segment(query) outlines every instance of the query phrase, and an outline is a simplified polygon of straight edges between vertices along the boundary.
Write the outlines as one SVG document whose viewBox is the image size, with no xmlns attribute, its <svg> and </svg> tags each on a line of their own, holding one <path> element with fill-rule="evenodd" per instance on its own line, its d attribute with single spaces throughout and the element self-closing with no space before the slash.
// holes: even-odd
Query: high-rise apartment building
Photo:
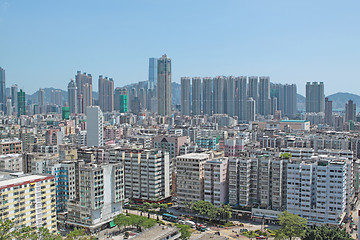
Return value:
<svg viewBox="0 0 360 240">
<path fill-rule="evenodd" d="M 297 112 L 297 88 L 295 84 L 286 84 L 284 85 L 280 85 L 279 92 L 278 105 L 278 109 L 282 111 L 282 114 L 288 117 L 292 118 L 296 116 Z"/>
<path fill-rule="evenodd" d="M 13 108 L 14 106 L 14 111 L 17 112 L 18 104 L 17 100 L 18 86 L 19 85 L 15 84 L 11 86 L 11 101 Z"/>
<path fill-rule="evenodd" d="M 87 109 L 87 146 L 103 146 L 103 114 L 99 106 L 88 106 Z"/>
<path fill-rule="evenodd" d="M 126 88 L 117 88 L 115 89 L 114 102 L 114 110 L 121 112 L 119 113 L 124 113 L 128 112 L 128 93 Z"/>
<path fill-rule="evenodd" d="M 62 106 L 62 91 L 60 90 L 55 90 L 55 99 L 54 104 L 56 104 L 58 106 Z"/>
<path fill-rule="evenodd" d="M 209 160 L 204 163 L 204 200 L 212 203 L 216 207 L 220 207 L 228 202 L 228 158 L 217 158 Z"/>
<path fill-rule="evenodd" d="M 250 121 L 255 121 L 256 119 L 256 102 L 251 96 L 247 101 L 247 121 L 252 122 Z"/>
<path fill-rule="evenodd" d="M 213 106 L 214 114 L 221 114 L 225 113 L 225 78 L 221 76 L 220 76 L 213 78 Z"/>
<path fill-rule="evenodd" d="M 112 112 L 114 109 L 114 82 L 112 78 L 106 78 L 108 77 L 103 78 L 102 74 L 101 76 L 100 74 L 98 82 L 99 96 L 99 105 L 102 111 L 105 112 Z"/>
<path fill-rule="evenodd" d="M 57 232 L 55 186 L 54 176 L 50 176 L 37 174 L 26 174 L 5 172 L 1 172 L 0 189 L 1 193 L 0 208 L 2 209 L 1 214 L 1 221 L 11 220 L 14 224 L 15 228 L 29 227 L 32 229 L 46 228 L 52 233 Z"/>
<path fill-rule="evenodd" d="M 171 196 L 170 188 L 171 182 L 170 162 L 169 153 L 159 150 L 125 150 L 120 152 L 120 155 L 124 164 L 125 180 L 125 198 L 139 199 L 149 201 L 158 201 L 167 198 Z"/>
<path fill-rule="evenodd" d="M 0 103 L 1 107 L 0 105 L 0 110 L 4 110 L 6 102 L 6 88 L 5 75 L 5 71 L 4 69 L 0 67 Z"/>
<path fill-rule="evenodd" d="M 270 78 L 268 77 L 260 77 L 259 80 L 259 91 L 258 100 L 259 114 L 265 116 L 270 114 L 271 107 L 270 88 Z"/>
<path fill-rule="evenodd" d="M 71 79 L 71 80 L 68 85 L 68 102 L 70 114 L 74 114 L 78 113 L 77 108 L 77 89 L 76 84 L 74 79 Z"/>
<path fill-rule="evenodd" d="M 164 116 L 168 116 L 172 113 L 171 82 L 171 59 L 167 57 L 165 53 L 161 58 L 158 59 L 157 64 L 157 74 L 158 72 L 157 78 L 158 76 L 157 83 L 157 92 L 158 110 L 158 114 Z"/>
<path fill-rule="evenodd" d="M 176 157 L 176 166 L 177 172 L 176 183 L 178 202 L 179 205 L 183 207 L 189 202 L 195 202 L 200 200 L 204 200 L 204 165 L 206 161 L 210 159 L 210 155 L 206 153 L 192 153 Z"/>
<path fill-rule="evenodd" d="M 18 116 L 25 115 L 26 115 L 26 102 L 25 93 L 21 88 L 20 90 L 17 94 L 18 109 L 17 113 L 18 111 Z"/>
<path fill-rule="evenodd" d="M 38 102 L 39 106 L 43 106 L 44 104 L 44 94 L 45 94 L 43 89 L 41 87 L 38 91 Z"/>
<path fill-rule="evenodd" d="M 212 78 L 206 77 L 204 77 L 203 80 L 203 114 L 211 116 L 213 111 L 213 103 L 212 105 L 213 100 L 212 98 L 213 94 L 212 90 L 213 86 L 213 83 Z"/>
<path fill-rule="evenodd" d="M 192 78 L 192 115 L 201 115 L 201 78 L 199 77 L 196 77 Z"/>
<path fill-rule="evenodd" d="M 354 121 L 356 120 L 356 104 L 351 100 L 349 100 L 347 104 L 346 102 L 345 111 L 345 122 Z"/>
<path fill-rule="evenodd" d="M 256 114 L 258 111 L 258 100 L 259 94 L 258 81 L 258 77 L 254 76 L 249 76 L 251 77 L 248 77 L 249 84 L 248 85 L 248 97 L 253 99 L 255 101 L 256 107 Z"/>
<path fill-rule="evenodd" d="M 236 100 L 235 105 L 235 115 L 238 116 L 238 120 L 241 121 L 246 121 L 247 119 L 247 77 L 243 76 L 236 78 L 236 85 L 235 96 Z"/>
<path fill-rule="evenodd" d="M 114 217 L 122 213 L 124 197 L 124 172 L 123 163 L 107 163 L 95 164 L 80 162 L 76 170 L 76 173 L 79 177 L 75 179 L 77 181 L 76 185 L 79 193 L 76 199 L 68 201 L 67 206 L 68 214 L 65 223 L 74 226 L 82 226 L 88 228 L 92 233 L 100 229 L 105 225 L 110 223 Z M 88 106 L 88 109 L 93 107 Z"/>
<path fill-rule="evenodd" d="M 317 83 L 319 82 L 307 82 L 306 87 L 306 112 L 316 112 L 314 113 L 324 112 L 324 84 L 323 82 Z"/>
<path fill-rule="evenodd" d="M 188 77 L 182 77 L 181 80 L 181 114 L 184 115 L 189 116 L 190 114 L 190 108 L 191 104 L 190 95 L 190 78 Z"/>
<path fill-rule="evenodd" d="M 92 78 L 91 74 L 81 73 L 81 71 L 77 71 L 77 73 L 75 77 L 77 90 L 77 107 L 78 113 L 85 113 L 87 106 L 91 106 L 92 104 Z"/>
<path fill-rule="evenodd" d="M 225 79 L 225 87 L 226 85 L 225 92 L 225 99 L 223 100 L 226 100 L 225 109 L 224 113 L 228 114 L 230 116 L 235 116 L 235 109 L 236 103 L 235 105 L 236 99 L 237 80 L 235 77 L 230 76 Z"/>
<path fill-rule="evenodd" d="M 158 61 L 157 58 L 149 58 L 149 89 L 154 89 L 157 82 L 158 73 L 157 69 L 157 65 Z"/>
<path fill-rule="evenodd" d="M 331 101 L 327 98 L 325 98 L 325 115 L 324 120 L 325 124 L 327 124 L 331 126 L 333 125 L 333 118 L 332 113 L 333 115 L 332 105 L 332 101 Z"/>
</svg>

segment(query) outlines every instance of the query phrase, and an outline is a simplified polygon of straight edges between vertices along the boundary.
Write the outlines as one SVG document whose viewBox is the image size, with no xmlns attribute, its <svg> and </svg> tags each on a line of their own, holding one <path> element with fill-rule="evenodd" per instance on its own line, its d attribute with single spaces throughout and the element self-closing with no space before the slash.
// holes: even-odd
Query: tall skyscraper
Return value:
<svg viewBox="0 0 360 240">
<path fill-rule="evenodd" d="M 241 121 L 246 121 L 247 119 L 247 77 L 243 76 L 236 78 L 236 82 L 235 99 L 236 99 L 235 106 L 235 115 L 238 116 L 238 120 Z"/>
<path fill-rule="evenodd" d="M 18 85 L 15 84 L 11 86 L 11 98 L 12 102 L 11 100 L 12 106 L 13 106 L 15 111 L 17 112 L 18 104 L 17 99 Z"/>
<path fill-rule="evenodd" d="M 55 101 L 54 103 L 59 106 L 62 106 L 62 91 L 60 90 L 55 90 Z"/>
<path fill-rule="evenodd" d="M 105 112 L 112 112 L 114 109 L 114 82 L 112 78 L 110 78 L 108 79 L 107 77 L 103 78 L 102 74 L 101 76 L 100 74 L 98 83 L 99 93 L 99 105 L 102 111 Z"/>
<path fill-rule="evenodd" d="M 17 113 L 18 111 L 18 116 L 25 115 L 26 115 L 26 106 L 25 93 L 21 88 L 20 90 L 17 94 L 18 109 Z"/>
<path fill-rule="evenodd" d="M 345 122 L 354 121 L 356 120 L 356 104 L 351 100 L 349 100 L 347 104 L 346 102 L 345 111 L 346 109 L 345 114 Z"/>
<path fill-rule="evenodd" d="M 0 67 L 0 110 L 4 110 L 5 109 L 6 101 L 6 88 L 5 75 L 5 71 L 4 69 Z"/>
<path fill-rule="evenodd" d="M 38 91 L 38 102 L 39 106 L 43 106 L 44 104 L 44 94 L 45 94 L 43 89 L 41 87 Z"/>
<path fill-rule="evenodd" d="M 237 81 L 238 80 L 234 77 L 230 76 L 225 79 L 225 87 L 226 85 L 225 93 L 226 99 L 225 110 L 224 112 L 230 116 L 235 116 L 235 109 L 236 103 L 235 105 L 236 99 L 236 94 L 235 94 L 237 86 L 236 87 Z"/>
<path fill-rule="evenodd" d="M 157 82 L 157 73 L 158 75 L 157 68 L 157 58 L 149 58 L 149 87 L 150 89 L 154 89 Z"/>
<path fill-rule="evenodd" d="M 282 112 L 282 114 L 290 118 L 294 118 L 296 116 L 297 110 L 297 88 L 295 84 L 290 84 L 292 85 L 287 84 L 283 85 L 279 84 L 279 97 L 278 102 L 279 106 L 278 107 Z"/>
<path fill-rule="evenodd" d="M 214 106 L 213 111 L 214 109 L 214 114 L 221 114 L 225 113 L 225 93 L 225 81 L 224 77 L 220 76 L 213 78 L 213 94 L 214 102 L 213 100 Z"/>
<path fill-rule="evenodd" d="M 117 88 L 115 89 L 114 104 L 114 108 L 115 110 L 121 112 L 119 113 L 124 113 L 128 112 L 128 96 L 127 89 L 125 88 Z"/>
<path fill-rule="evenodd" d="M 258 98 L 259 94 L 258 83 L 258 77 L 254 76 L 250 76 L 252 77 L 248 77 L 249 84 L 248 89 L 248 95 L 249 99 L 251 97 L 255 102 L 257 108 L 256 110 L 258 113 Z"/>
<path fill-rule="evenodd" d="M 268 77 L 260 77 L 259 80 L 259 93 L 258 98 L 259 102 L 258 103 L 259 111 L 258 111 L 260 115 L 266 116 L 270 114 L 271 107 L 270 88 L 270 78 Z"/>
<path fill-rule="evenodd" d="M 212 78 L 208 77 L 204 77 L 203 80 L 203 114 L 211 116 L 213 111 L 213 100 L 212 98 L 213 94 L 212 90 L 213 86 L 213 83 Z"/>
<path fill-rule="evenodd" d="M 323 82 L 317 83 L 319 82 L 307 82 L 306 87 L 306 112 L 313 112 L 317 113 L 320 112 L 324 112 L 324 84 Z"/>
<path fill-rule="evenodd" d="M 146 108 L 146 93 L 145 88 L 140 88 L 138 91 L 138 97 L 140 106 L 140 110 L 145 110 Z"/>
<path fill-rule="evenodd" d="M 201 115 L 201 78 L 199 77 L 196 77 L 192 78 L 192 115 Z"/>
<path fill-rule="evenodd" d="M 87 115 L 86 113 L 87 119 L 87 146 L 103 146 L 103 126 L 104 128 L 103 121 L 103 114 L 99 106 L 88 106 L 87 109 Z"/>
<path fill-rule="evenodd" d="M 333 125 L 332 110 L 332 101 L 329 101 L 328 98 L 325 98 L 325 115 L 324 120 L 325 124 L 327 124 L 331 126 Z"/>
<path fill-rule="evenodd" d="M 181 80 L 181 114 L 184 115 L 189 116 L 190 114 L 190 108 L 191 104 L 190 97 L 190 78 L 188 77 L 182 77 Z"/>
<path fill-rule="evenodd" d="M 255 121 L 256 117 L 256 104 L 255 100 L 251 97 L 247 100 L 247 121 L 252 122 L 250 121 Z"/>
<path fill-rule="evenodd" d="M 91 106 L 92 104 L 92 76 L 91 74 L 81 73 L 81 71 L 77 71 L 77 73 L 75 77 L 76 81 L 77 91 L 77 111 L 80 113 L 85 113 L 87 106 Z"/>
<path fill-rule="evenodd" d="M 160 59 L 158 59 L 157 65 L 158 75 L 157 84 L 158 114 L 163 116 L 172 114 L 172 108 L 171 87 L 171 59 L 167 57 L 165 53 Z"/>
<path fill-rule="evenodd" d="M 77 110 L 77 89 L 76 84 L 74 79 L 71 79 L 71 80 L 68 85 L 68 98 L 69 110 L 70 114 L 74 114 L 78 113 Z"/>
</svg>

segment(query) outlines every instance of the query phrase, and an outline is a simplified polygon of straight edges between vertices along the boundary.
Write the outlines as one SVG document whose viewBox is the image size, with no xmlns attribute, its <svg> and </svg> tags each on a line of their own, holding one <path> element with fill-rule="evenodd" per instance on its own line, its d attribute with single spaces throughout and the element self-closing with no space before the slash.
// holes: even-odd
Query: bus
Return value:
<svg viewBox="0 0 360 240">
<path fill-rule="evenodd" d="M 179 218 L 176 216 L 165 213 L 165 214 L 162 215 L 162 219 L 168 221 L 177 223 Z"/>
</svg>

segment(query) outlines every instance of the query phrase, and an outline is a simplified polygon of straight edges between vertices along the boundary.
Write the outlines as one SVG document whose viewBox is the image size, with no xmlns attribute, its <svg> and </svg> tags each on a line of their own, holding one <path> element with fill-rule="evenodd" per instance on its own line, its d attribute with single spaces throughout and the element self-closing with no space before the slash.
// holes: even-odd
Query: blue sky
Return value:
<svg viewBox="0 0 360 240">
<path fill-rule="evenodd" d="M 165 52 L 172 60 L 173 81 L 179 82 L 181 76 L 188 76 L 247 75 L 263 75 L 270 76 L 272 82 L 297 84 L 299 93 L 304 94 L 306 81 L 325 81 L 325 94 L 341 91 L 360 94 L 360 1 L 306 0 L 300 1 L 288 0 L 163 0 L 74 1 L 36 0 L 0 0 L 0 66 L 6 70 L 7 86 L 16 83 L 27 92 L 32 93 L 40 87 L 52 87 L 64 89 L 77 70 L 93 74 L 94 89 L 97 89 L 98 74 L 111 77 L 115 80 L 115 87 L 148 79 L 148 57 L 161 57 Z"/>
</svg>

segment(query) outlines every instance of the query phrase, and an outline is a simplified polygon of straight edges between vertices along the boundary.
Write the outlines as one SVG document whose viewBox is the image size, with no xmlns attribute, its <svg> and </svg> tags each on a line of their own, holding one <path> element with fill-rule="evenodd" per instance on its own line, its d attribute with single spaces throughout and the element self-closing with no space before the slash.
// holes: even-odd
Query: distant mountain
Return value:
<svg viewBox="0 0 360 240">
<path fill-rule="evenodd" d="M 346 103 L 350 100 L 354 101 L 354 102 L 357 106 L 358 109 L 360 106 L 360 96 L 355 94 L 349 93 L 339 92 L 328 96 L 327 96 L 330 101 L 333 101 L 332 106 L 333 106 L 333 110 L 340 110 L 344 111 Z"/>
<path fill-rule="evenodd" d="M 297 94 L 297 107 L 298 111 L 305 111 L 306 103 L 306 98 L 303 96 L 299 94 Z"/>
<path fill-rule="evenodd" d="M 44 99 L 45 103 L 50 103 L 51 101 L 51 91 L 54 90 L 60 90 L 62 93 L 62 103 L 64 104 L 67 100 L 67 91 L 61 90 L 63 89 L 47 88 L 43 88 L 44 92 Z M 38 102 L 38 91 L 34 92 L 36 93 L 30 94 L 26 94 L 26 100 L 27 102 L 36 103 Z"/>
</svg>

